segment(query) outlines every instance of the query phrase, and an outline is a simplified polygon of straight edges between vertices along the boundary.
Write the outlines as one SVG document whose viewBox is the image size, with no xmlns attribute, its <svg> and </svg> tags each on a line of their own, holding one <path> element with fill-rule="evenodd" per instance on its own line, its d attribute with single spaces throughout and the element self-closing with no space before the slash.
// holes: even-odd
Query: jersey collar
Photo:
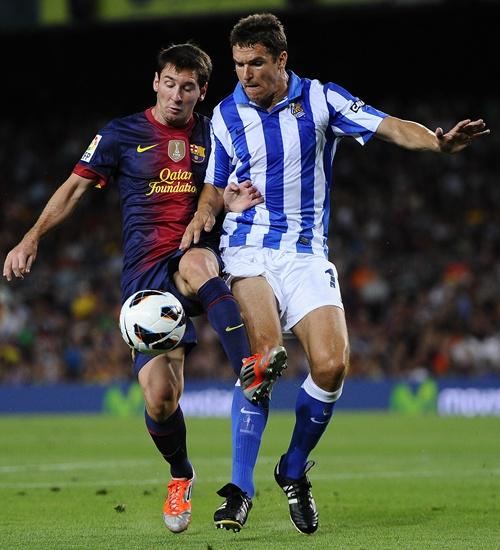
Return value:
<svg viewBox="0 0 500 550">
<path fill-rule="evenodd" d="M 152 112 L 153 106 L 144 111 L 145 116 L 150 123 L 164 132 L 170 132 L 168 133 L 177 132 L 185 132 L 190 133 L 198 120 L 198 116 L 196 112 L 193 112 L 193 115 L 185 127 L 176 127 L 167 125 L 160 122 L 156 120 Z"/>
</svg>

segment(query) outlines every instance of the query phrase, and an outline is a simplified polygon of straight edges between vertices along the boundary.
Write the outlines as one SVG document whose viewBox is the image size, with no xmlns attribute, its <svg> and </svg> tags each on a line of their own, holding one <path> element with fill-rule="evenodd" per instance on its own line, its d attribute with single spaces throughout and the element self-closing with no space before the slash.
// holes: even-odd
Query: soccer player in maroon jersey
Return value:
<svg viewBox="0 0 500 550">
<path fill-rule="evenodd" d="M 138 290 L 153 289 L 169 291 L 179 298 L 188 316 L 199 315 L 204 309 L 238 377 L 243 361 L 264 369 L 274 362 L 287 360 L 282 347 L 263 357 L 258 354 L 251 357 L 246 331 L 235 299 L 219 275 L 221 269 L 218 235 L 206 234 L 199 244 L 186 251 L 178 250 L 184 231 L 194 215 L 211 148 L 209 119 L 194 112 L 195 105 L 204 99 L 212 67 L 210 57 L 194 44 L 179 44 L 160 51 L 153 85 L 157 103 L 145 111 L 112 121 L 99 131 L 68 178 L 52 195 L 35 224 L 8 254 L 5 261 L 3 274 L 9 282 L 13 276 L 22 278 L 31 271 L 41 237 L 69 216 L 84 193 L 92 187 L 118 186 L 122 208 L 123 240 L 122 302 Z M 191 520 L 191 492 L 194 474 L 187 452 L 185 423 L 179 401 L 183 388 L 183 367 L 186 353 L 196 342 L 194 324 L 188 320 L 185 336 L 175 350 L 156 356 L 135 353 L 134 368 L 144 395 L 146 426 L 159 451 L 170 465 L 171 477 L 163 510 L 165 525 L 173 532 L 185 531 Z M 254 194 L 247 206 L 261 202 L 259 196 Z"/>
</svg>

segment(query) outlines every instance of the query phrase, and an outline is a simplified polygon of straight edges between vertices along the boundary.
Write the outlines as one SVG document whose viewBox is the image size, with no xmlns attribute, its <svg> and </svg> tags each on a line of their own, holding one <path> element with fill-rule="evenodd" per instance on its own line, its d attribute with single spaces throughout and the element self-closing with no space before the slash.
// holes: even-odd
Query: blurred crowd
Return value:
<svg viewBox="0 0 500 550">
<path fill-rule="evenodd" d="M 500 374 L 500 233 L 499 136 L 494 132 L 457 156 L 407 152 L 374 139 L 363 148 L 345 139 L 335 159 L 329 255 L 339 272 L 351 343 L 350 376 L 378 379 L 388 376 L 417 379 L 431 375 L 440 376 Z M 129 349 L 121 337 L 117 324 L 120 306 L 121 226 L 119 197 L 112 181 L 105 189 L 88 192 L 71 218 L 43 239 L 31 274 L 21 281 L 0 281 L 0 383 L 52 383 L 64 381 L 103 383 L 132 379 Z M 74 120 L 48 118 L 29 125 L 0 120 L 0 209 L 0 263 L 34 221 L 52 192 L 65 179 L 105 119 L 74 115 Z M 474 101 L 434 99 L 424 107 L 420 102 L 393 101 L 375 105 L 387 112 L 447 130 L 462 117 L 483 117 L 491 128 L 500 126 L 499 103 L 493 99 L 481 101 L 480 112 Z M 196 319 L 199 343 L 187 358 L 186 379 L 232 379 L 234 375 L 213 331 L 203 316 Z M 288 376 L 304 376 L 307 370 L 306 360 L 296 340 L 285 339 L 290 358 Z"/>
</svg>

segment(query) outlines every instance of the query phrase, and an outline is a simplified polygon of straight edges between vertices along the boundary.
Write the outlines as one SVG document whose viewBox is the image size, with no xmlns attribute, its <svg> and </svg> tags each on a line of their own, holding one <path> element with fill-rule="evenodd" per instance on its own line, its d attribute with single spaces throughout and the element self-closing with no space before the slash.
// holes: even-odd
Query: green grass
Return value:
<svg viewBox="0 0 500 550">
<path fill-rule="evenodd" d="M 174 536 L 163 527 L 161 511 L 168 471 L 144 429 L 142 418 L 121 419 L 103 416 L 0 417 L 0 549 L 141 549 L 276 550 L 301 548 L 316 549 L 500 549 L 500 420 L 493 418 L 473 418 L 408 417 L 379 414 L 338 414 L 312 456 L 318 462 L 310 475 L 320 514 L 320 529 L 310 538 L 296 532 L 289 520 L 286 499 L 273 480 L 272 471 L 278 456 L 286 449 L 293 420 L 291 415 L 273 414 L 270 419 L 256 471 L 258 491 L 248 525 L 238 534 L 213 529 L 212 513 L 222 500 L 214 492 L 230 478 L 229 419 L 188 419 L 190 452 L 198 477 L 193 499 L 193 522 L 187 532 Z M 123 513 L 114 509 L 122 504 Z"/>
</svg>

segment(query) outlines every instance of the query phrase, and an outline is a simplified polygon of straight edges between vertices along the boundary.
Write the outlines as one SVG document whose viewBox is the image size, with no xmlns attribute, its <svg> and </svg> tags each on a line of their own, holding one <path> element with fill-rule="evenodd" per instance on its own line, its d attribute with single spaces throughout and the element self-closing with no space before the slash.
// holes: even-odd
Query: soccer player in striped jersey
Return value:
<svg viewBox="0 0 500 550">
<path fill-rule="evenodd" d="M 156 96 L 156 105 L 144 111 L 112 121 L 99 131 L 68 178 L 54 193 L 34 225 L 6 257 L 3 273 L 9 282 L 13 276 L 22 278 L 30 272 L 42 236 L 69 216 L 84 193 L 92 187 L 117 186 L 122 206 L 123 244 L 122 301 L 139 290 L 154 289 L 170 291 L 179 298 L 188 316 L 198 315 L 204 310 L 217 333 L 235 371 L 238 376 L 244 358 L 253 365 L 285 360 L 286 356 L 282 347 L 263 357 L 259 355 L 251 357 L 248 340 L 238 306 L 228 287 L 219 276 L 220 265 L 218 232 L 201 238 L 200 245 L 184 253 L 179 250 L 181 238 L 196 209 L 199 192 L 203 184 L 211 145 L 208 119 L 194 112 L 195 105 L 204 98 L 212 68 L 210 57 L 194 44 L 179 44 L 160 51 L 153 86 Z M 184 354 L 197 342 L 194 325 L 189 319 L 185 335 L 174 351 L 153 357 L 139 353 L 134 356 L 134 371 L 138 378 L 146 403 L 145 420 L 148 431 L 161 454 L 169 464 L 172 477 L 163 511 L 165 525 L 173 532 L 182 532 L 191 522 L 191 494 L 194 472 L 187 453 L 186 428 L 179 402 L 183 387 Z"/>
<path fill-rule="evenodd" d="M 197 241 L 201 229 L 210 229 L 221 207 L 223 194 L 228 212 L 225 218 L 221 243 L 223 261 L 234 294 L 240 304 L 253 349 L 264 350 L 282 344 L 282 330 L 291 330 L 303 346 L 311 371 L 300 388 L 296 403 L 296 421 L 289 447 L 275 466 L 275 480 L 287 496 L 291 521 L 300 532 L 313 533 L 318 528 L 318 516 L 307 473 L 314 463 L 307 459 L 330 423 L 336 401 L 341 395 L 349 360 L 348 335 L 336 267 L 329 259 L 327 246 L 333 161 L 340 139 L 351 136 L 363 146 L 374 136 L 407 149 L 451 153 L 459 152 L 477 138 L 489 133 L 482 120 L 463 120 L 446 133 L 440 127 L 434 132 L 420 124 L 390 116 L 368 105 L 337 84 L 300 77 L 287 69 L 287 40 L 281 23 L 273 14 L 255 14 L 242 19 L 232 29 L 230 41 L 238 82 L 233 93 L 216 106 L 212 117 L 213 147 L 207 171 L 206 182 L 196 214 L 183 239 L 182 247 Z M 226 499 L 214 515 L 215 525 L 225 527 L 234 520 L 245 523 L 254 493 L 253 471 L 268 412 L 266 400 L 256 404 L 247 403 L 255 377 L 250 369 L 244 368 L 233 401 L 233 480 L 218 493 Z M 242 195 L 254 191 L 260 192 L 265 201 L 240 213 L 234 201 Z"/>
</svg>

